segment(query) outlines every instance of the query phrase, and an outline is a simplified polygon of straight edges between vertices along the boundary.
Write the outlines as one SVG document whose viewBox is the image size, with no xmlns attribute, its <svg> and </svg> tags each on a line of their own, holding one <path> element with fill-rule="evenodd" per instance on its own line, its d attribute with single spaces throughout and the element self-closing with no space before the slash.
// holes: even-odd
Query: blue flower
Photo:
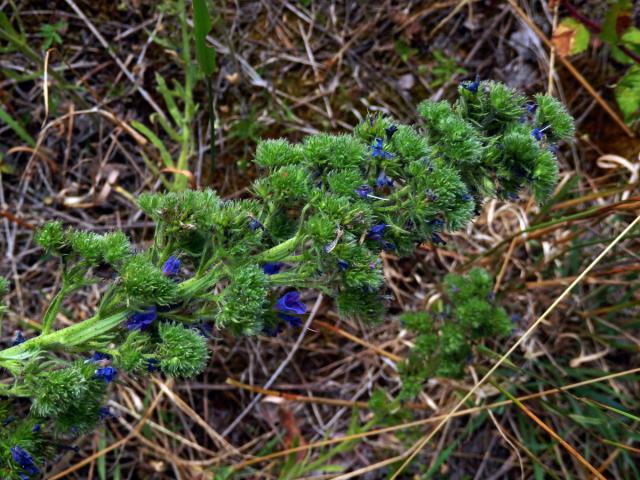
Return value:
<svg viewBox="0 0 640 480">
<path fill-rule="evenodd" d="M 512 201 L 516 201 L 520 199 L 519 195 L 517 193 L 513 192 L 507 192 L 507 194 L 508 198 Z"/>
<path fill-rule="evenodd" d="M 393 186 L 393 180 L 387 176 L 385 172 L 381 171 L 378 176 L 376 180 L 376 185 L 380 188 L 382 188 L 386 186 Z"/>
<path fill-rule="evenodd" d="M 432 232 L 431 241 L 436 245 L 446 245 L 446 243 L 439 234 L 434 232 L 433 234 Z"/>
<path fill-rule="evenodd" d="M 108 407 L 101 407 L 99 410 L 99 418 L 100 420 L 104 420 L 112 418 L 115 418 L 115 416 L 110 410 Z"/>
<path fill-rule="evenodd" d="M 280 312 L 287 313 L 299 314 L 300 315 L 306 313 L 307 307 L 300 299 L 300 294 L 296 291 L 292 291 L 287 293 L 277 301 L 276 307 Z"/>
<path fill-rule="evenodd" d="M 426 190 L 425 188 L 425 193 L 429 199 L 430 201 L 435 202 L 438 200 L 438 195 L 432 190 L 428 188 Z"/>
<path fill-rule="evenodd" d="M 340 270 L 342 271 L 346 271 L 350 266 L 350 265 L 347 261 L 340 259 L 337 260 L 337 265 Z"/>
<path fill-rule="evenodd" d="M 263 272 L 268 275 L 273 275 L 279 273 L 283 265 L 282 263 L 274 262 L 268 262 L 270 263 L 266 263 L 263 267 Z"/>
<path fill-rule="evenodd" d="M 251 218 L 249 222 L 249 226 L 251 230 L 255 231 L 259 229 L 264 229 L 264 225 L 256 219 L 255 218 Z"/>
<path fill-rule="evenodd" d="M 128 330 L 144 330 L 150 326 L 157 318 L 157 308 L 154 306 L 140 312 L 137 312 L 130 316 L 126 323 Z"/>
<path fill-rule="evenodd" d="M 388 158 L 392 158 L 393 154 L 389 152 L 384 151 L 383 148 L 383 141 L 381 138 L 377 138 L 376 137 L 375 142 L 371 147 L 372 151 L 372 156 L 375 157 L 379 157 L 383 159 Z"/>
<path fill-rule="evenodd" d="M 461 83 L 461 86 L 465 89 L 473 93 L 477 93 L 480 83 L 480 79 L 479 75 L 475 75 L 477 76 L 473 82 L 469 82 L 469 81 Z"/>
<path fill-rule="evenodd" d="M 390 141 L 392 138 L 394 134 L 398 129 L 398 127 L 397 126 L 393 124 L 386 128 L 385 127 L 385 132 L 387 141 Z"/>
<path fill-rule="evenodd" d="M 117 375 L 117 369 L 111 366 L 106 366 L 108 367 L 103 367 L 99 368 L 95 371 L 94 378 L 105 381 L 105 383 L 109 383 L 115 379 Z"/>
<path fill-rule="evenodd" d="M 396 249 L 396 245 L 393 243 L 388 241 L 384 241 L 383 240 L 382 245 L 383 250 L 388 252 Z"/>
<path fill-rule="evenodd" d="M 192 326 L 192 328 L 205 338 L 209 338 L 211 337 L 213 333 L 213 329 L 212 325 L 203 321 L 202 321 Z"/>
<path fill-rule="evenodd" d="M 152 373 L 160 370 L 160 361 L 154 358 L 150 358 L 146 360 L 146 368 L 148 372 Z"/>
<path fill-rule="evenodd" d="M 22 332 L 23 331 L 17 330 L 19 331 L 16 331 L 15 337 L 12 343 L 12 346 L 15 346 L 21 344 L 25 342 L 25 338 Z"/>
<path fill-rule="evenodd" d="M 298 328 L 302 326 L 302 321 L 300 318 L 290 315 L 282 313 L 278 313 L 278 317 L 288 323 L 290 327 Z"/>
<path fill-rule="evenodd" d="M 432 227 L 435 230 L 442 230 L 444 227 L 445 223 L 442 219 L 438 218 L 436 218 L 428 221 L 428 222 Z"/>
<path fill-rule="evenodd" d="M 534 102 L 530 102 L 526 104 L 527 111 L 531 114 L 533 114 L 536 112 L 538 105 Z"/>
<path fill-rule="evenodd" d="M 176 257 L 176 256 L 171 255 L 164 264 L 162 268 L 162 273 L 167 276 L 175 276 L 179 273 L 181 265 L 181 260 Z"/>
<path fill-rule="evenodd" d="M 466 193 L 462 196 L 462 200 L 465 201 L 471 201 L 473 198 L 470 194 Z"/>
<path fill-rule="evenodd" d="M 550 124 L 546 126 L 541 128 L 534 128 L 531 133 L 531 136 L 535 138 L 538 142 L 542 140 L 546 130 L 550 129 Z"/>
<path fill-rule="evenodd" d="M 520 323 L 522 321 L 522 317 L 518 314 L 512 314 L 511 317 L 511 321 L 516 324 Z"/>
<path fill-rule="evenodd" d="M 91 357 L 89 360 L 90 361 L 96 362 L 104 360 L 110 360 L 112 359 L 111 355 L 110 355 L 106 353 L 96 351 Z"/>
<path fill-rule="evenodd" d="M 13 459 L 27 474 L 31 475 L 35 475 L 39 473 L 39 470 L 36 465 L 31 455 L 25 450 L 17 445 L 10 448 Z"/>
<path fill-rule="evenodd" d="M 377 224 L 372 227 L 371 228 L 367 234 L 367 238 L 373 240 L 381 240 L 385 229 L 386 229 L 387 225 L 383 222 Z"/>
<path fill-rule="evenodd" d="M 365 199 L 373 192 L 373 188 L 368 185 L 361 185 L 361 186 L 355 189 L 355 191 L 359 196 L 360 198 Z"/>
<path fill-rule="evenodd" d="M 15 419 L 15 417 L 13 416 L 9 416 L 9 417 L 5 419 L 2 423 L 2 426 L 5 427 L 12 423 Z"/>
<path fill-rule="evenodd" d="M 531 133 L 531 136 L 535 138 L 537 141 L 541 141 L 543 137 L 543 133 L 541 129 L 535 128 L 534 128 Z"/>
<path fill-rule="evenodd" d="M 37 423 L 32 427 L 32 433 L 39 433 L 41 430 L 41 424 Z"/>
</svg>

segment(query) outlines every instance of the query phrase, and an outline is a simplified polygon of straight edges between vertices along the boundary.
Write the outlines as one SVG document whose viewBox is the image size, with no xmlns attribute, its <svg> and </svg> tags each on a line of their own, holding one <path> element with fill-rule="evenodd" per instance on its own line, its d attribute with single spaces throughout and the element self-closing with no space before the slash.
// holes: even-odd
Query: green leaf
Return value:
<svg viewBox="0 0 640 480">
<path fill-rule="evenodd" d="M 603 424 L 603 419 L 599 418 L 595 418 L 588 416 L 581 415 L 575 414 L 569 414 L 568 416 L 576 422 L 584 427 L 594 426 L 598 426 Z"/>
<path fill-rule="evenodd" d="M 196 47 L 196 57 L 200 67 L 207 78 L 212 75 L 215 68 L 216 58 L 216 54 L 215 50 L 207 45 L 206 41 L 206 37 L 211 29 L 211 23 L 207 7 L 205 0 L 193 0 L 194 29 L 194 35 Z"/>
<path fill-rule="evenodd" d="M 566 45 L 567 49 L 566 54 L 573 55 L 580 53 L 586 50 L 589 44 L 590 38 L 590 33 L 586 27 L 580 22 L 573 18 L 565 18 L 559 24 L 554 35 L 554 42 L 560 38 L 564 38 L 566 41 Z"/>
<path fill-rule="evenodd" d="M 618 83 L 615 89 L 615 94 L 617 102 L 623 114 L 624 118 L 627 123 L 632 123 L 640 119 L 640 67 L 635 65 L 630 68 L 622 79 Z"/>
<path fill-rule="evenodd" d="M 418 49 L 412 48 L 403 41 L 398 39 L 394 44 L 396 52 L 405 63 L 412 57 L 418 53 Z"/>
<path fill-rule="evenodd" d="M 174 167 L 174 163 L 169 152 L 159 137 L 147 127 L 140 122 L 136 121 L 132 121 L 131 124 L 134 128 L 144 135 L 160 152 L 161 157 L 167 168 L 171 168 Z"/>
<path fill-rule="evenodd" d="M 19 122 L 17 122 L 0 104 L 0 120 L 8 125 L 27 145 L 31 147 L 35 147 L 35 141 L 24 128 Z"/>
<path fill-rule="evenodd" d="M 602 40 L 612 45 L 617 44 L 619 38 L 623 32 L 619 31 L 623 28 L 624 19 L 630 16 L 630 12 L 632 8 L 631 0 L 618 0 L 610 6 L 605 15 L 600 36 Z"/>
<path fill-rule="evenodd" d="M 621 40 L 624 43 L 628 43 L 636 45 L 640 45 L 640 29 L 635 27 L 631 27 L 622 35 Z"/>
</svg>

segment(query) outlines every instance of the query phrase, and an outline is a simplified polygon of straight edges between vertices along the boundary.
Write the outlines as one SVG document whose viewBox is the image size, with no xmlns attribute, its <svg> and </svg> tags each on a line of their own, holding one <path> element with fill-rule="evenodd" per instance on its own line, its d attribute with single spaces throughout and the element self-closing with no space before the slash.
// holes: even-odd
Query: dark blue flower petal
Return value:
<svg viewBox="0 0 640 480">
<path fill-rule="evenodd" d="M 307 307 L 300 299 L 300 293 L 296 291 L 292 291 L 287 293 L 277 301 L 276 307 L 280 312 L 298 314 L 303 314 L 307 312 Z"/>
<path fill-rule="evenodd" d="M 541 141 L 543 137 L 543 132 L 542 130 L 538 128 L 534 128 L 531 133 L 531 136 L 538 141 Z"/>
<path fill-rule="evenodd" d="M 436 245 L 446 245 L 446 243 L 439 234 L 434 232 L 435 233 L 432 233 L 431 241 Z"/>
<path fill-rule="evenodd" d="M 16 445 L 16 446 L 9 448 L 13 459 L 27 474 L 32 475 L 38 474 L 39 470 L 36 465 L 31 455 L 25 450 L 21 446 Z"/>
<path fill-rule="evenodd" d="M 444 227 L 445 223 L 442 219 L 438 218 L 435 218 L 428 221 L 428 223 L 432 226 L 433 230 L 442 230 Z"/>
<path fill-rule="evenodd" d="M 346 271 L 350 266 L 350 265 L 347 261 L 340 259 L 337 260 L 337 265 L 340 270 L 342 271 Z"/>
<path fill-rule="evenodd" d="M 467 81 L 461 83 L 461 86 L 465 89 L 473 93 L 477 93 L 480 83 L 479 75 L 476 75 L 475 81 L 471 82 Z"/>
<path fill-rule="evenodd" d="M 126 323 L 128 330 L 144 330 L 150 326 L 157 318 L 157 308 L 153 306 L 144 311 L 135 313 L 129 317 Z"/>
<path fill-rule="evenodd" d="M 360 198 L 365 199 L 373 192 L 373 188 L 368 185 L 361 185 L 361 186 L 355 189 L 355 191 L 359 196 Z"/>
<path fill-rule="evenodd" d="M 276 262 L 268 262 L 270 263 L 266 263 L 263 267 L 263 272 L 268 275 L 273 275 L 279 273 L 283 265 L 282 263 Z"/>
<path fill-rule="evenodd" d="M 507 192 L 507 197 L 512 201 L 516 201 L 520 199 L 519 195 L 517 193 L 513 192 Z"/>
<path fill-rule="evenodd" d="M 386 223 L 382 222 L 380 223 L 375 225 L 371 227 L 371 228 L 367 234 L 367 238 L 373 240 L 380 240 L 387 226 Z"/>
<path fill-rule="evenodd" d="M 290 315 L 282 313 L 278 313 L 278 317 L 288 323 L 291 327 L 298 328 L 298 327 L 302 326 L 302 321 L 300 318 Z"/>
<path fill-rule="evenodd" d="M 372 150 L 372 155 L 373 157 L 382 156 L 383 154 L 383 140 L 380 138 L 375 138 L 375 143 L 371 146 Z"/>
<path fill-rule="evenodd" d="M 104 360 L 111 360 L 112 358 L 110 354 L 105 353 L 96 351 L 91 357 L 89 360 L 90 361 L 96 362 Z"/>
<path fill-rule="evenodd" d="M 108 407 L 101 407 L 99 410 L 99 418 L 100 420 L 104 420 L 108 419 L 115 418 L 115 416 Z"/>
<path fill-rule="evenodd" d="M 160 370 L 160 361 L 154 358 L 148 358 L 146 361 L 146 367 L 147 371 L 151 373 L 156 372 Z"/>
<path fill-rule="evenodd" d="M 390 141 L 392 138 L 394 134 L 398 129 L 399 128 L 395 125 L 390 125 L 389 127 L 385 128 L 385 132 L 387 141 Z"/>
<path fill-rule="evenodd" d="M 264 225 L 256 219 L 255 218 L 251 218 L 249 222 L 249 226 L 251 230 L 255 231 L 259 229 L 264 229 Z"/>
<path fill-rule="evenodd" d="M 471 201 L 473 198 L 470 194 L 466 193 L 462 196 L 462 200 L 465 201 Z"/>
<path fill-rule="evenodd" d="M 32 427 L 32 433 L 39 433 L 41 430 L 41 424 L 37 423 Z"/>
<path fill-rule="evenodd" d="M 387 176 L 385 172 L 381 171 L 378 176 L 376 180 L 376 184 L 379 188 L 383 188 L 387 186 L 393 186 L 393 180 Z"/>
<path fill-rule="evenodd" d="M 388 241 L 384 241 L 383 240 L 382 245 L 383 250 L 389 252 L 389 251 L 393 251 L 396 249 L 396 245 L 393 243 Z"/>
<path fill-rule="evenodd" d="M 99 368 L 95 371 L 94 378 L 102 380 L 106 383 L 109 383 L 115 379 L 117 375 L 117 369 L 111 366 Z"/>
<path fill-rule="evenodd" d="M 529 102 L 531 103 L 527 103 L 526 107 L 528 112 L 531 114 L 535 113 L 537 109 L 538 105 L 534 102 Z"/>
<path fill-rule="evenodd" d="M 179 273 L 181 265 L 181 260 L 174 256 L 170 256 L 164 264 L 162 268 L 163 274 L 167 276 L 175 276 Z"/>
<path fill-rule="evenodd" d="M 17 330 L 19 331 L 16 331 L 15 337 L 12 343 L 12 346 L 15 346 L 24 343 L 26 339 L 25 338 L 22 332 L 23 331 Z"/>
</svg>

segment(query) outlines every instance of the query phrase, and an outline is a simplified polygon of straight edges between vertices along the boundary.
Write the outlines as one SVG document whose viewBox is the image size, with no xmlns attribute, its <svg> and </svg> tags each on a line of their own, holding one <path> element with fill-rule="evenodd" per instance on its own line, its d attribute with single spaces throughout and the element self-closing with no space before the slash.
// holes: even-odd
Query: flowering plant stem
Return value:
<svg viewBox="0 0 640 480">
<path fill-rule="evenodd" d="M 479 213 L 485 198 L 514 199 L 527 187 L 543 203 L 555 189 L 558 173 L 554 144 L 573 135 L 573 122 L 558 100 L 539 94 L 533 102 L 501 83 L 473 81 L 461 85 L 457 103 L 423 101 L 418 107 L 424 127 L 401 125 L 382 115 L 370 115 L 348 135 L 312 135 L 296 146 L 282 139 L 260 142 L 254 162 L 265 174 L 251 185 L 252 198 L 225 201 L 211 190 L 185 190 L 139 196 L 139 207 L 156 225 L 153 243 L 147 250 L 134 249 L 122 231 L 104 234 L 67 229 L 59 221 L 46 224 L 35 237 L 48 256 L 61 258 L 63 283 L 44 314 L 41 334 L 27 340 L 20 332 L 11 347 L 0 352 L 0 364 L 14 377 L 11 386 L 0 387 L 0 395 L 29 397 L 30 402 L 7 403 L 18 419 L 0 430 L 0 478 L 14 480 L 34 477 L 46 459 L 54 455 L 50 440 L 89 432 L 110 413 L 103 405 L 109 383 L 120 380 L 120 371 L 135 379 L 155 371 L 171 377 L 191 377 L 203 371 L 209 358 L 208 339 L 214 327 L 238 335 L 277 335 L 288 328 L 301 328 L 308 307 L 303 289 L 313 288 L 335 299 L 339 316 L 379 322 L 384 316 L 386 298 L 380 251 L 393 251 L 399 256 L 411 254 L 417 244 L 428 241 L 444 246 L 446 233 L 463 229 Z M 492 303 L 488 273 L 477 270 L 468 278 L 449 277 L 449 294 L 456 306 L 441 311 L 453 320 L 417 314 L 404 319 L 418 335 L 415 351 L 402 366 L 405 399 L 413 398 L 429 375 L 462 376 L 473 342 L 509 330 L 506 314 Z M 103 297 L 93 317 L 54 331 L 56 316 L 73 291 L 95 284 L 106 284 Z M 184 148 L 176 165 L 184 170 L 192 143 L 187 123 L 180 123 Z M 193 116 L 190 99 L 183 117 Z M 0 291 L 5 292 L 8 284 L 0 282 Z"/>
</svg>

